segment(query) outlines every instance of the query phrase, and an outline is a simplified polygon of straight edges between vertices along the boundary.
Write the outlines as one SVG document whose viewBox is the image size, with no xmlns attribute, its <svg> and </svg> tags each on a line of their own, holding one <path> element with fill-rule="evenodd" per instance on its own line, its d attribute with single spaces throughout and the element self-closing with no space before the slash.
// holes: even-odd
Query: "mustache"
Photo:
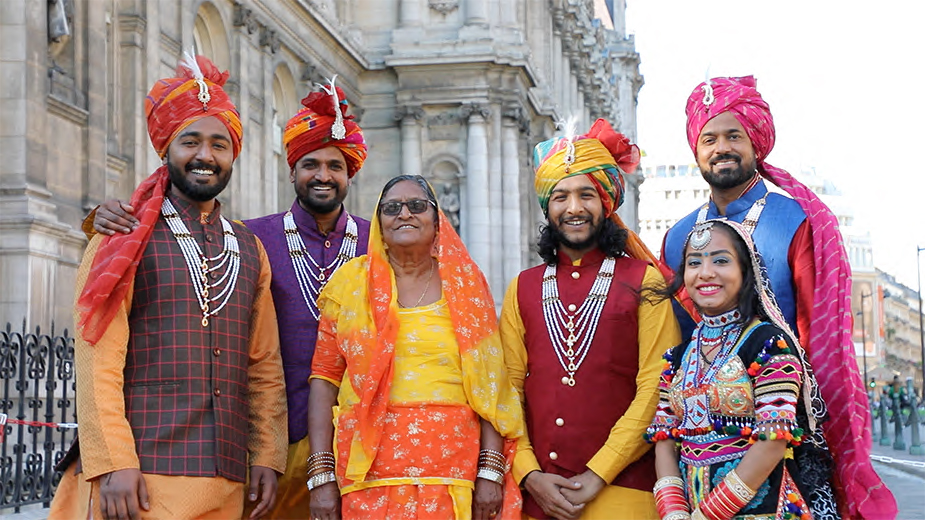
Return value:
<svg viewBox="0 0 925 520">
<path fill-rule="evenodd" d="M 725 154 L 715 158 L 710 161 L 711 166 L 719 162 L 729 160 L 733 160 L 740 164 L 741 164 L 741 157 L 735 154 Z"/>
<path fill-rule="evenodd" d="M 186 164 L 185 171 L 188 173 L 195 169 L 207 170 L 211 171 L 216 174 L 220 172 L 220 168 L 216 165 L 212 165 L 202 162 L 197 161 L 191 162 Z"/>
</svg>

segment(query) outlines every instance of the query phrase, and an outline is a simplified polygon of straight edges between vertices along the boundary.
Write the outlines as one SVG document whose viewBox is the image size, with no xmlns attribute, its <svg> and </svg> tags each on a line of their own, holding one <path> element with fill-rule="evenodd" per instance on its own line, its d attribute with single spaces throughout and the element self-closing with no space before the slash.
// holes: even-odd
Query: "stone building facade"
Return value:
<svg viewBox="0 0 925 520">
<path fill-rule="evenodd" d="M 499 300 L 509 280 L 537 257 L 531 252 L 541 215 L 532 190 L 532 145 L 555 134 L 555 122 L 576 114 L 583 129 L 602 116 L 634 140 L 636 96 L 642 84 L 634 41 L 624 30 L 624 1 L 578 0 L 2 0 L 0 12 L 0 321 L 70 324 L 76 268 L 86 242 L 78 225 L 85 214 L 103 199 L 129 197 L 134 187 L 160 164 L 148 140 L 142 102 L 153 81 L 171 74 L 183 50 L 193 48 L 232 73 L 227 88 L 242 114 L 246 140 L 229 189 L 221 200 L 233 218 L 254 217 L 286 209 L 294 198 L 281 141 L 282 127 L 314 84 L 336 75 L 370 144 L 369 160 L 349 191 L 348 208 L 359 216 L 370 217 L 383 181 L 399 173 L 418 173 L 430 179 Z M 630 175 L 624 218 L 635 224 L 638 177 Z"/>
</svg>

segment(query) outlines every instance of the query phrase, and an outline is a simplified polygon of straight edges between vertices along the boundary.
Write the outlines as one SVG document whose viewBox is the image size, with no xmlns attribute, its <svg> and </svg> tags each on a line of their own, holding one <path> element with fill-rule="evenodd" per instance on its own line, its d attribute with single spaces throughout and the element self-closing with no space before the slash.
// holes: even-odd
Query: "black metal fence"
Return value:
<svg viewBox="0 0 925 520">
<path fill-rule="evenodd" d="M 28 329 L 24 319 L 21 331 L 15 331 L 9 322 L 0 334 L 0 420 L 7 423 L 1 426 L 0 455 L 0 514 L 11 508 L 18 512 L 22 506 L 41 503 L 47 508 L 62 474 L 53 469 L 66 452 L 76 433 L 76 416 L 74 354 L 74 341 L 66 329 L 60 335 L 56 335 L 54 325 L 46 335 L 36 326 L 33 332 Z"/>
</svg>

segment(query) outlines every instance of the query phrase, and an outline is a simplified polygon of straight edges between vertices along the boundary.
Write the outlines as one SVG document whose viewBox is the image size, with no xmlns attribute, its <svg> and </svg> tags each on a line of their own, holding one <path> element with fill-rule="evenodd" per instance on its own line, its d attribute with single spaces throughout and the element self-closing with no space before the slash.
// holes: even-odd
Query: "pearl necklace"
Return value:
<svg viewBox="0 0 925 520">
<path fill-rule="evenodd" d="M 578 308 L 572 303 L 566 310 L 559 297 L 557 282 L 557 265 L 547 265 L 542 282 L 542 298 L 544 319 L 549 336 L 558 360 L 567 375 L 562 377 L 562 383 L 574 387 L 576 383 L 575 375 L 586 357 L 595 334 L 613 277 L 615 262 L 615 258 L 609 257 L 603 261 L 593 284 L 584 302 Z"/>
<path fill-rule="evenodd" d="M 231 225 L 224 217 L 220 217 L 223 230 L 224 244 L 221 253 L 211 258 L 207 258 L 169 199 L 164 197 L 161 212 L 168 226 L 178 243 L 185 259 L 200 308 L 203 314 L 201 322 L 203 327 L 208 327 L 210 316 L 215 316 L 228 302 L 235 288 L 240 268 L 240 250 L 238 241 Z M 224 267 L 224 274 L 214 283 L 210 283 L 208 275 Z M 221 287 L 221 290 L 213 296 L 209 295 L 211 289 Z M 212 309 L 211 305 L 220 300 L 222 302 Z"/>
<path fill-rule="evenodd" d="M 316 302 L 320 293 L 324 288 L 331 273 L 356 256 L 356 252 L 358 240 L 358 229 L 355 221 L 350 215 L 346 214 L 347 223 L 344 237 L 337 255 L 328 265 L 323 267 L 315 260 L 306 247 L 296 226 L 292 212 L 288 210 L 283 218 L 285 236 L 296 278 L 305 302 L 315 320 L 320 320 L 320 314 Z M 310 267 L 308 261 L 315 267 Z"/>
</svg>

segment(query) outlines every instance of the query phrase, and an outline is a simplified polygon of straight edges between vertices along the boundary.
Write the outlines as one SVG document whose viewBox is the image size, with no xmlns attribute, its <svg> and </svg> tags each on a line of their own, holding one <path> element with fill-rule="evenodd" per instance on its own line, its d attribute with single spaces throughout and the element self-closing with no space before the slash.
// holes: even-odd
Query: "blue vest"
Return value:
<svg viewBox="0 0 925 520">
<path fill-rule="evenodd" d="M 796 299 L 792 274 L 788 261 L 789 249 L 795 233 L 806 217 L 797 202 L 785 196 L 775 193 L 770 193 L 752 236 L 757 249 L 764 261 L 773 293 L 782 312 L 792 330 L 796 333 Z M 697 219 L 699 208 L 669 228 L 664 240 L 662 258 L 676 273 L 681 265 L 684 244 Z M 741 223 L 753 204 L 769 191 L 762 180 L 726 207 L 726 219 Z M 692 331 L 693 322 L 679 305 L 674 305 L 675 311 L 681 324 L 683 337 L 689 337 Z M 722 218 L 711 199 L 706 219 Z"/>
</svg>

